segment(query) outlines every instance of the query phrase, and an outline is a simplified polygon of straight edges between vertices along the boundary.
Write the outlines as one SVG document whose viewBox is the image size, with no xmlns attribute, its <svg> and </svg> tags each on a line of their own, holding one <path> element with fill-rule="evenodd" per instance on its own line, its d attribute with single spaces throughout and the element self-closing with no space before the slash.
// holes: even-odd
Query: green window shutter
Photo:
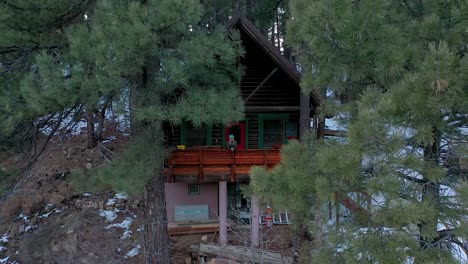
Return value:
<svg viewBox="0 0 468 264">
<path fill-rule="evenodd" d="M 186 132 L 187 128 L 186 125 L 187 127 L 186 121 L 183 121 L 181 125 L 181 137 L 180 141 L 182 145 L 186 145 Z"/>
<path fill-rule="evenodd" d="M 212 144 L 212 134 L 213 124 L 209 124 L 208 126 L 207 124 L 207 145 L 211 146 Z"/>
</svg>

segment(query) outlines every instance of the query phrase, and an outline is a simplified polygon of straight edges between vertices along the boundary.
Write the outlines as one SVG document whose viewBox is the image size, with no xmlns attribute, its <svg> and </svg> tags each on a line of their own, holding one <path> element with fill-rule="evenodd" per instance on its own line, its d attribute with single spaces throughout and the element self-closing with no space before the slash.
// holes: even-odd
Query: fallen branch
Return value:
<svg viewBox="0 0 468 264">
<path fill-rule="evenodd" d="M 200 244 L 198 252 L 200 256 L 218 256 L 238 261 L 239 262 L 257 263 L 272 264 L 286 264 L 293 263 L 293 257 L 284 256 L 280 253 L 263 251 L 249 248 L 250 247 L 232 246 L 226 246 L 210 244 Z"/>
</svg>

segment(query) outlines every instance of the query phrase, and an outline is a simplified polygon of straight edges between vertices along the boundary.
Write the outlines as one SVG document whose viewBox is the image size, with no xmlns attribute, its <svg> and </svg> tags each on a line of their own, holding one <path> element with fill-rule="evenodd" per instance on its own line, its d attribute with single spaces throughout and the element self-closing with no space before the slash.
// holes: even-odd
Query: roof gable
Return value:
<svg viewBox="0 0 468 264">
<path fill-rule="evenodd" d="M 234 29 L 238 29 L 243 31 L 273 60 L 284 73 L 288 76 L 300 87 L 301 73 L 297 71 L 295 67 L 284 57 L 278 48 L 270 43 L 267 39 L 256 27 L 249 19 L 242 15 L 235 15 L 228 23 L 226 29 L 228 32 Z M 314 93 L 312 93 L 311 96 L 312 103 L 315 105 L 319 105 L 320 103 L 319 97 Z"/>
</svg>

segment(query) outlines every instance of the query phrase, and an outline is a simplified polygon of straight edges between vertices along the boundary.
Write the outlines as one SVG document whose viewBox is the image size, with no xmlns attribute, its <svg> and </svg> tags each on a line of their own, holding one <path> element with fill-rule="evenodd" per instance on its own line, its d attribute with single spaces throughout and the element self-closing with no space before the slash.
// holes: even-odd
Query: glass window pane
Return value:
<svg viewBox="0 0 468 264">
<path fill-rule="evenodd" d="M 284 120 L 265 120 L 264 123 L 264 129 L 263 138 L 264 148 L 271 148 L 276 145 L 280 145 L 283 144 L 285 136 Z"/>
<path fill-rule="evenodd" d="M 202 127 L 195 127 L 191 124 L 189 122 L 186 126 L 186 144 L 188 147 L 195 146 L 203 146 L 207 145 L 207 128 L 204 124 Z"/>
</svg>

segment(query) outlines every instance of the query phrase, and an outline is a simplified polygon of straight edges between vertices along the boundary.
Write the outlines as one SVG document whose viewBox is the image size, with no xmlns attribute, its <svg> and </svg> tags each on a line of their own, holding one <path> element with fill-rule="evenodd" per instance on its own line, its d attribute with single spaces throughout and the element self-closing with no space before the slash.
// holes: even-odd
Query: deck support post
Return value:
<svg viewBox="0 0 468 264">
<path fill-rule="evenodd" d="M 227 239 L 227 182 L 225 181 L 220 181 L 219 184 L 219 243 L 222 245 L 227 245 L 228 240 Z"/>
<path fill-rule="evenodd" d="M 259 232 L 260 212 L 260 206 L 259 199 L 254 195 L 252 195 L 251 200 L 251 243 L 253 247 L 259 247 L 259 242 L 260 244 L 259 237 Z"/>
</svg>

